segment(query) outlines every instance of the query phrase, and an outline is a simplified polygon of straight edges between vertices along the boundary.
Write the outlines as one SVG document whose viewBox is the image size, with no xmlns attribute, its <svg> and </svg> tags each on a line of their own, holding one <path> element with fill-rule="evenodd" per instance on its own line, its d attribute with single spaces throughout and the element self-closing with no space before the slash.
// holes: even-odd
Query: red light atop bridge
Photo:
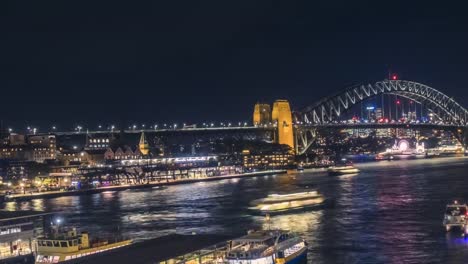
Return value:
<svg viewBox="0 0 468 264">
<path fill-rule="evenodd" d="M 399 77 L 395 74 L 394 73 L 391 77 L 392 80 L 397 80 L 398 78 Z"/>
</svg>

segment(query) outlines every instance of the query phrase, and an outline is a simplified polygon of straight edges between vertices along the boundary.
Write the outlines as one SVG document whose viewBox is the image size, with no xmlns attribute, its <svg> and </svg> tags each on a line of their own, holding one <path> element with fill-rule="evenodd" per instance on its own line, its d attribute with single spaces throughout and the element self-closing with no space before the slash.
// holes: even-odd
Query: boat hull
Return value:
<svg viewBox="0 0 468 264">
<path fill-rule="evenodd" d="M 275 263 L 278 264 L 303 264 L 307 263 L 307 249 L 305 246 L 304 248 L 292 255 L 287 257 L 288 258 L 279 258 L 275 259 Z"/>
<path fill-rule="evenodd" d="M 325 199 L 324 201 L 318 204 L 309 205 L 298 207 L 292 208 L 288 208 L 281 210 L 259 210 L 256 208 L 249 208 L 249 209 L 253 215 L 263 215 L 263 216 L 267 214 L 272 215 L 291 214 L 304 212 L 312 210 L 319 210 L 328 207 L 332 207 L 333 205 L 333 201 L 328 199 Z"/>
<path fill-rule="evenodd" d="M 296 256 L 286 261 L 287 264 L 303 264 L 307 263 L 307 248 L 304 248 L 303 252 L 302 252 Z"/>
<path fill-rule="evenodd" d="M 329 175 L 337 175 L 352 174 L 356 174 L 360 172 L 360 170 L 356 168 L 352 168 L 354 169 L 329 169 L 328 171 Z"/>
</svg>

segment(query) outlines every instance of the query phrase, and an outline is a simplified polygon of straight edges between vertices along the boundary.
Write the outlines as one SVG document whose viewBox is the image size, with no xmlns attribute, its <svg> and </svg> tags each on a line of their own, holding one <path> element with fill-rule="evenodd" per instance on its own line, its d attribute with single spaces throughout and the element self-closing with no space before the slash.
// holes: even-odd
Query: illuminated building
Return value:
<svg viewBox="0 0 468 264">
<path fill-rule="evenodd" d="M 27 179 L 29 175 L 29 166 L 31 162 L 24 161 L 18 160 L 4 160 L 0 163 L 0 167 L 2 167 L 3 174 L 2 177 L 4 182 L 17 182 L 23 179 Z"/>
<path fill-rule="evenodd" d="M 395 129 L 389 128 L 378 128 L 380 129 L 376 129 L 376 136 L 379 137 L 394 137 L 395 135 Z"/>
<path fill-rule="evenodd" d="M 243 161 L 242 163 L 245 169 L 265 169 L 282 168 L 286 168 L 292 166 L 294 162 L 294 156 L 290 153 L 270 153 L 266 154 L 260 153 L 251 153 L 247 150 L 242 151 Z"/>
<path fill-rule="evenodd" d="M 47 160 L 55 160 L 57 157 L 56 139 L 54 135 L 36 136 L 30 136 L 27 138 L 23 135 L 18 135 L 10 135 L 8 142 L 0 147 L 0 158 L 3 159 L 19 160 L 32 161 L 43 163 Z"/>
<path fill-rule="evenodd" d="M 32 150 L 32 156 L 33 161 L 39 162 L 43 162 L 47 160 L 54 160 L 57 158 L 57 154 L 56 139 L 54 135 L 47 135 L 45 136 L 32 136 L 28 137 L 29 145 Z"/>
<path fill-rule="evenodd" d="M 271 108 L 269 104 L 260 103 L 256 103 L 258 104 L 255 104 L 253 116 L 253 124 L 255 125 L 259 125 L 268 124 L 272 121 L 271 116 Z"/>
<path fill-rule="evenodd" d="M 46 223 L 50 222 L 50 214 L 41 212 L 25 211 L 16 211 L 12 212 L 4 211 L 0 211 L 0 263 L 33 263 L 34 261 L 34 242 L 35 236 L 43 235 Z"/>
<path fill-rule="evenodd" d="M 14 134 L 10 134 L 8 138 L 4 140 L 3 144 L 0 147 L 0 159 L 15 160 L 32 160 L 32 153 L 29 148 L 26 142 L 26 137 L 23 135 Z"/>
<path fill-rule="evenodd" d="M 378 120 L 384 117 L 383 116 L 382 108 L 376 108 L 375 111 L 375 118 Z"/>
<path fill-rule="evenodd" d="M 13 146 L 8 145 L 4 146 L 0 146 L 0 159 L 17 160 L 29 160 L 33 158 L 31 158 L 31 154 L 32 152 L 26 147 L 28 146 Z"/>
<path fill-rule="evenodd" d="M 149 145 L 145 137 L 145 136 L 144 132 L 142 132 L 140 137 L 139 146 L 139 150 L 143 156 L 144 154 L 145 156 L 149 154 Z"/>
<path fill-rule="evenodd" d="M 66 166 L 75 164 L 77 165 L 83 163 L 87 161 L 87 153 L 86 151 L 70 149 L 66 149 L 60 148 L 58 154 L 57 158 L 61 163 L 62 164 Z"/>
<path fill-rule="evenodd" d="M 276 100 L 273 105 L 272 120 L 277 122 L 278 134 L 278 138 L 277 142 L 280 144 L 284 144 L 290 146 L 294 150 L 294 136 L 292 120 L 292 115 L 289 103 L 287 100 Z"/>
<path fill-rule="evenodd" d="M 143 155 L 138 147 L 133 150 L 132 149 L 132 148 L 128 146 L 124 146 L 122 147 L 118 147 L 114 149 L 112 148 L 108 148 L 104 153 L 104 159 L 107 160 L 115 160 L 134 159 L 140 159 L 144 156 Z"/>
<path fill-rule="evenodd" d="M 113 137 L 111 136 L 102 135 L 98 136 L 94 135 L 93 136 L 89 135 L 87 135 L 85 149 L 89 150 L 96 149 L 107 149 L 110 145 L 113 140 Z"/>
</svg>

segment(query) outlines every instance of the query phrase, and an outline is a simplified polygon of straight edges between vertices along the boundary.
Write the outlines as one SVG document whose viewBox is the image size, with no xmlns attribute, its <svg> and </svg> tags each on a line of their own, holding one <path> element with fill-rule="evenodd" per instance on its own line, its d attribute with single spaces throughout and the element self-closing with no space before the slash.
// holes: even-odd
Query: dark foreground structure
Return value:
<svg viewBox="0 0 468 264">
<path fill-rule="evenodd" d="M 34 247 L 33 245 L 35 237 L 43 234 L 47 225 L 45 223 L 49 221 L 50 213 L 34 211 L 0 211 L 0 264 L 27 263 L 34 263 Z"/>
<path fill-rule="evenodd" d="M 162 262 L 169 259 L 195 251 L 199 250 L 204 248 L 227 240 L 233 237 L 228 236 L 208 235 L 182 235 L 174 234 L 134 244 L 127 247 L 101 254 L 88 257 L 83 257 L 78 259 L 62 262 L 66 264 L 99 264 L 103 263 L 124 264 L 130 263 L 135 264 L 149 264 Z"/>
</svg>

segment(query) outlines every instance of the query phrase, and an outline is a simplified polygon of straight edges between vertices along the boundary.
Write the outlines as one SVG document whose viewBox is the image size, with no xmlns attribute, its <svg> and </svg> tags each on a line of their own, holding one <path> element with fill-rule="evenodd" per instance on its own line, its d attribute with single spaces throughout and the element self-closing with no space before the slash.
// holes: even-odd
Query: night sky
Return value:
<svg viewBox="0 0 468 264">
<path fill-rule="evenodd" d="M 0 82 L 1 92 L 0 117 L 6 125 L 20 129 L 29 124 L 45 129 L 53 124 L 67 128 L 77 124 L 93 126 L 121 122 L 143 122 L 147 124 L 167 122 L 250 121 L 254 102 L 261 101 L 271 102 L 280 98 L 290 99 L 294 109 L 300 109 L 327 95 L 350 85 L 385 79 L 389 70 L 399 73 L 400 78 L 424 83 L 455 97 L 462 105 L 468 106 L 467 74 L 468 70 L 468 22 L 465 6 L 442 1 L 317 1 L 249 1 L 189 1 L 55 1 L 32 1 L 28 4 L 22 1 L 2 1 L 0 8 Z"/>
</svg>

